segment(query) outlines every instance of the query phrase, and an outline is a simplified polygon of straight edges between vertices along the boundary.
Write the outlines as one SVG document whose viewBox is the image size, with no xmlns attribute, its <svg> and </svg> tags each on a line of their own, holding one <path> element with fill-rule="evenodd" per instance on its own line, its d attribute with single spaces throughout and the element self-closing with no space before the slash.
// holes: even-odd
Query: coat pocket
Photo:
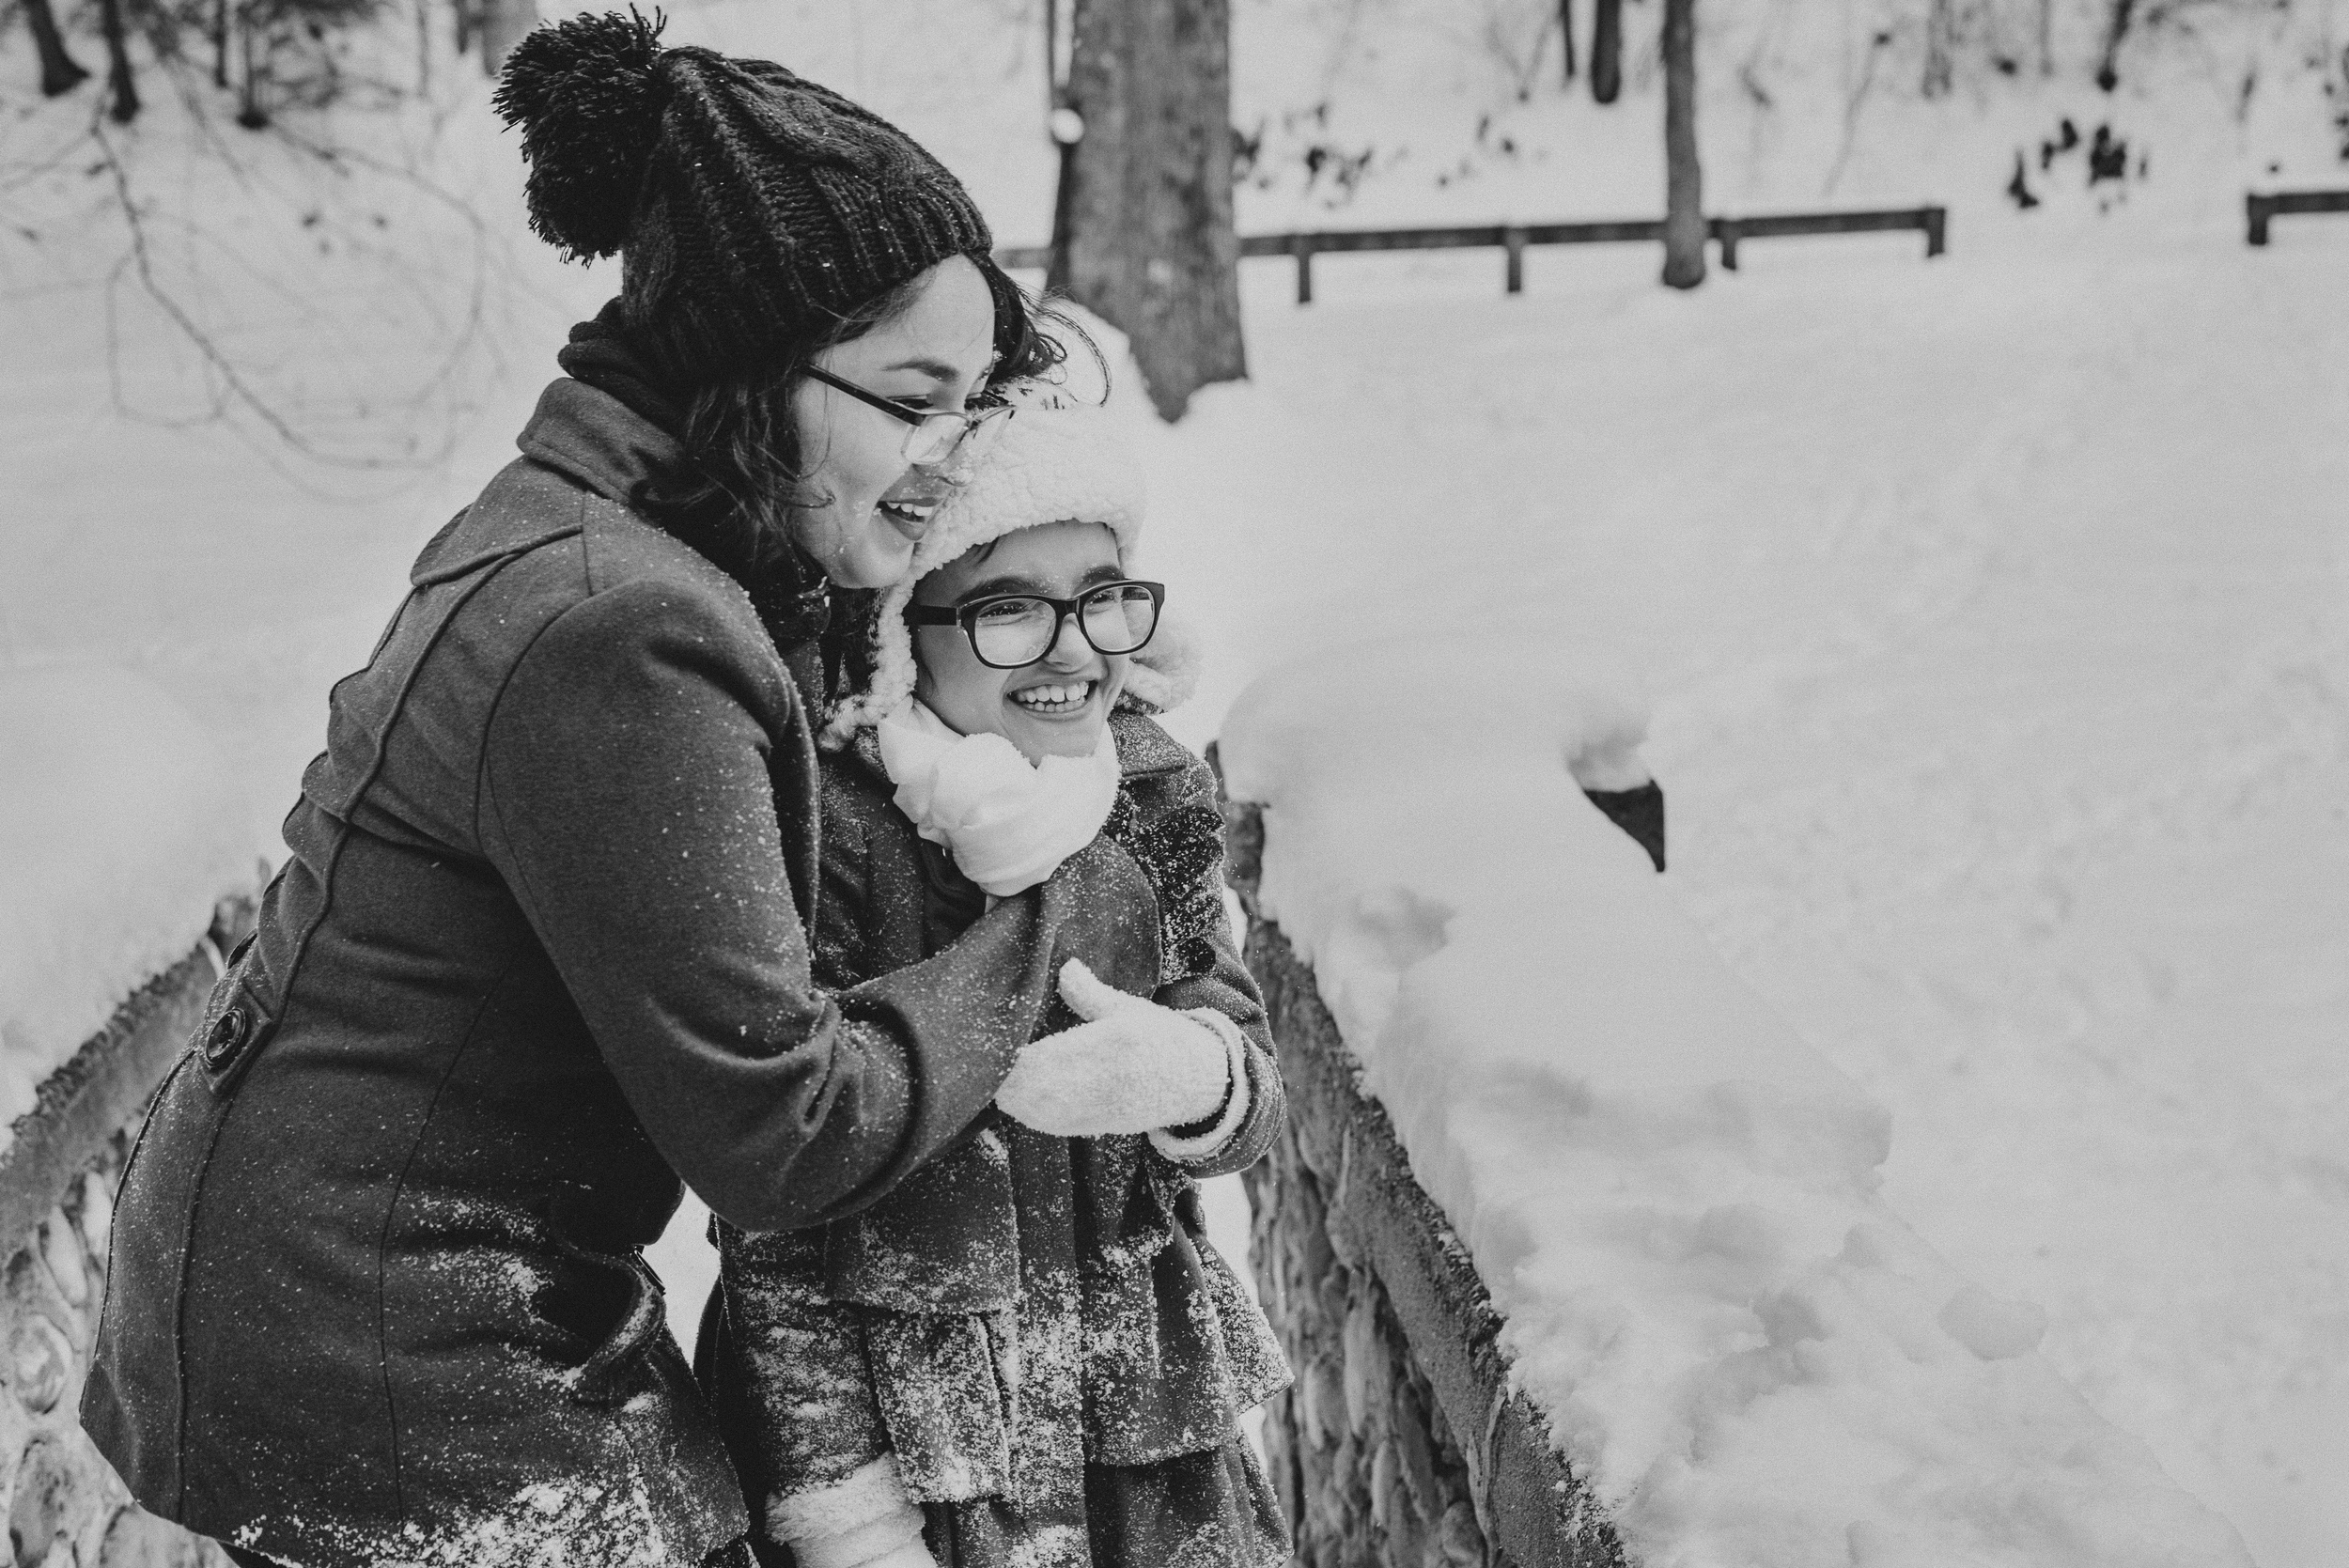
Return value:
<svg viewBox="0 0 2349 1568">
<path fill-rule="evenodd" d="M 902 1480 L 912 1498 L 923 1502 L 957 1502 L 1009 1494 L 1012 1476 L 1013 1392 L 997 1368 L 997 1351 L 1017 1331 L 1010 1312 L 995 1316 L 937 1315 L 869 1311 L 863 1314 L 873 1385 Z"/>
<path fill-rule="evenodd" d="M 620 1404 L 646 1386 L 647 1375 L 642 1364 L 645 1351 L 664 1329 L 666 1298 L 658 1278 L 641 1258 L 592 1250 L 575 1244 L 555 1228 L 552 1240 L 564 1256 L 588 1275 L 568 1296 L 563 1317 L 594 1315 L 611 1323 L 583 1361 L 565 1375 L 572 1395 L 583 1403 L 599 1407 Z"/>
</svg>

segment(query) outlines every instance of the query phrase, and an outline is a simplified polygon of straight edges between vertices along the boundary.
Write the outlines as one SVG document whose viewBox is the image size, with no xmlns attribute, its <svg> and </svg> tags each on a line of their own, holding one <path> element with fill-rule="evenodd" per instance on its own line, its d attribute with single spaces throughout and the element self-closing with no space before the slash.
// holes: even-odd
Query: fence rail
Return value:
<svg viewBox="0 0 2349 1568">
<path fill-rule="evenodd" d="M 1523 252 L 1532 245 L 1662 241 L 1664 221 L 1641 219 L 1360 230 L 1300 231 L 1241 237 L 1238 249 L 1242 257 L 1287 256 L 1295 260 L 1298 303 L 1313 303 L 1313 257 L 1317 255 L 1384 251 L 1498 248 L 1504 252 L 1504 288 L 1511 295 L 1523 291 Z M 1928 259 L 1946 251 L 1947 209 L 1938 205 L 1913 209 L 1719 217 L 1707 220 L 1707 236 L 1719 244 L 1722 268 L 1737 271 L 1739 245 L 1747 240 L 1811 235 L 1913 230 L 1924 234 Z M 1050 265 L 1050 247 L 1006 247 L 996 252 L 998 262 L 1009 269 L 1043 270 Z"/>
<path fill-rule="evenodd" d="M 2263 194 L 2246 193 L 2248 241 L 2251 246 L 2266 246 L 2272 219 L 2283 215 L 2349 212 L 2349 190 L 2294 190 Z"/>
</svg>

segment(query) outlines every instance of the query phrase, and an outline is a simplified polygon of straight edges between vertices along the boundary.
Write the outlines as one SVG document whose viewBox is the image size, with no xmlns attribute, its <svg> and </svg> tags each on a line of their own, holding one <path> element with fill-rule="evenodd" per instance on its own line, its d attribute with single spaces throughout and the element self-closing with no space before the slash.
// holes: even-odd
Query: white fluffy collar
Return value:
<svg viewBox="0 0 2349 1568">
<path fill-rule="evenodd" d="M 1122 775 L 1116 747 L 1106 724 L 1095 753 L 1081 758 L 1049 756 L 1034 767 L 1006 737 L 994 734 L 960 735 L 918 700 L 912 700 L 878 724 L 877 737 L 884 768 L 896 788 L 893 801 L 926 840 L 944 846 L 962 873 L 992 896 L 1008 896 L 1045 880 L 1063 862 L 1097 837 L 1113 805 Z"/>
</svg>

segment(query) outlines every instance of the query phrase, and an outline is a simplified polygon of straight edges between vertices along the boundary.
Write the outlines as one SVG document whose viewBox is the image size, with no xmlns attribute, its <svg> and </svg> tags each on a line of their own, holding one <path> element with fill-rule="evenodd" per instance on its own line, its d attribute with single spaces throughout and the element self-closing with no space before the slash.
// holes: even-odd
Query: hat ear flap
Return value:
<svg viewBox="0 0 2349 1568">
<path fill-rule="evenodd" d="M 526 193 L 532 229 L 574 261 L 613 255 L 624 244 L 652 158 L 670 89 L 660 63 L 664 53 L 657 40 L 665 17 L 648 22 L 631 7 L 626 15 L 582 16 L 535 30 L 514 46 L 492 103 L 507 124 L 522 131 L 524 158 L 530 165 Z"/>
<path fill-rule="evenodd" d="M 1199 683 L 1204 656 L 1203 642 L 1187 620 L 1162 614 L 1156 634 L 1149 644 L 1132 656 L 1120 702 L 1124 706 L 1153 715 L 1161 714 L 1190 701 Z"/>
</svg>

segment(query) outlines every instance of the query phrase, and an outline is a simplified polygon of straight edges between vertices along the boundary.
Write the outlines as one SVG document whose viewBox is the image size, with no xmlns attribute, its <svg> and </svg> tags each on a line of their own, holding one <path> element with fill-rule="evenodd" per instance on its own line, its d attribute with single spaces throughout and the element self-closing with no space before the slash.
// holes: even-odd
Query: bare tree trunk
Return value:
<svg viewBox="0 0 2349 1568">
<path fill-rule="evenodd" d="M 1066 273 L 1068 294 L 1128 334 L 1154 407 L 1169 422 L 1179 419 L 1199 386 L 1246 377 L 1237 287 L 1237 241 L 1234 231 L 1228 0 L 1076 0 L 1067 99 L 1084 127 L 1068 161 Z"/>
<path fill-rule="evenodd" d="M 1665 82 L 1665 136 L 1667 162 L 1664 284 L 1686 290 L 1704 281 L 1706 227 L 1702 209 L 1702 184 L 1696 132 L 1695 0 L 1665 0 L 1662 44 Z"/>
<path fill-rule="evenodd" d="M 2135 0 L 2112 0 L 2108 35 L 2101 62 L 2095 79 L 2100 88 L 2107 92 L 2111 92 L 2118 83 L 2117 56 L 2131 25 Z"/>
<path fill-rule="evenodd" d="M 481 0 L 477 22 L 484 71 L 493 78 L 498 74 L 510 49 L 539 23 L 536 0 Z"/>
<path fill-rule="evenodd" d="M 88 78 L 89 72 L 68 54 L 49 0 L 23 0 L 23 8 L 40 63 L 40 89 L 44 96 L 56 98 Z"/>
<path fill-rule="evenodd" d="M 233 22 L 241 58 L 240 108 L 236 119 L 241 127 L 254 132 L 270 125 L 270 116 L 262 101 L 262 72 L 256 60 L 254 18 L 241 6 Z"/>
<path fill-rule="evenodd" d="M 1051 294 L 1073 295 L 1070 267 L 1073 202 L 1075 191 L 1078 144 L 1065 141 L 1057 146 L 1057 173 L 1047 270 L 1046 291 Z"/>
<path fill-rule="evenodd" d="M 1930 100 L 1945 95 L 1952 89 L 1955 23 L 1953 0 L 1931 0 L 1926 20 L 1925 56 L 1921 90 L 1922 96 Z"/>
<path fill-rule="evenodd" d="M 141 107 L 127 45 L 127 35 L 122 11 L 123 0 L 100 0 L 101 25 L 109 58 L 108 81 L 109 115 L 117 123 L 129 125 L 137 116 Z"/>
<path fill-rule="evenodd" d="M 1067 74 L 1063 66 L 1061 0 L 1046 0 L 1045 12 L 1048 106 L 1047 130 L 1056 147 L 1056 179 L 1048 254 L 1046 292 L 1066 295 L 1069 292 L 1070 225 L 1077 147 L 1082 132 L 1081 117 L 1069 105 Z M 1073 30 L 1069 42 L 1073 53 Z"/>
<path fill-rule="evenodd" d="M 1563 45 L 1563 84 L 1570 86 L 1578 75 L 1579 64 L 1574 25 L 1573 0 L 1558 0 L 1558 9 Z"/>
<path fill-rule="evenodd" d="M 1622 0 L 1595 0 L 1590 78 L 1595 101 L 1602 105 L 1610 104 L 1618 98 L 1621 86 L 1622 31 L 1621 23 Z"/>
<path fill-rule="evenodd" d="M 230 25 L 229 0 L 215 0 L 210 27 L 214 56 L 213 76 L 215 86 L 225 89 L 229 85 L 229 70 L 228 51 Z"/>
</svg>

